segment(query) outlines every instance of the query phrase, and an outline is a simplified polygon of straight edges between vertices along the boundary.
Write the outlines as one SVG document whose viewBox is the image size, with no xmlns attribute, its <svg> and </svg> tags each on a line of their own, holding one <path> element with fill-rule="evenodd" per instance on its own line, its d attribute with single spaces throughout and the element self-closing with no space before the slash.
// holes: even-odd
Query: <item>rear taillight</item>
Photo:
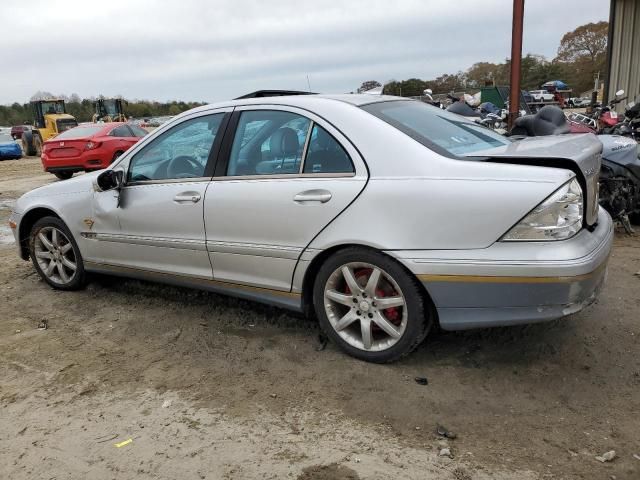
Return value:
<svg viewBox="0 0 640 480">
<path fill-rule="evenodd" d="M 97 148 L 102 144 L 99 142 L 88 141 L 85 147 L 86 150 L 92 150 Z"/>
</svg>

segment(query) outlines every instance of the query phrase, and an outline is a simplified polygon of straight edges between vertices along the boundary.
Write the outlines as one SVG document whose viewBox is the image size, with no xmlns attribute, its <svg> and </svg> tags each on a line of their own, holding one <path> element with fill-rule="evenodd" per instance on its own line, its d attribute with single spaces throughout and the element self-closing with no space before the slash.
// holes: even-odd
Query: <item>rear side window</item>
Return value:
<svg viewBox="0 0 640 480">
<path fill-rule="evenodd" d="M 355 172 L 350 158 L 342 146 L 323 128 L 316 124 L 314 124 L 312 131 L 303 171 L 305 173 L 350 173 Z"/>
<path fill-rule="evenodd" d="M 354 168 L 349 156 L 339 142 L 323 128 L 306 117 L 291 112 L 262 110 L 257 111 L 245 111 L 241 113 L 235 134 L 226 174 L 230 176 L 240 176 L 329 173 L 354 173 Z"/>
<path fill-rule="evenodd" d="M 460 157 L 466 154 L 509 144 L 510 142 L 507 138 L 487 128 L 466 120 L 462 117 L 418 101 L 388 101 L 365 105 L 361 108 L 391 125 L 425 146 L 445 156 Z"/>
<path fill-rule="evenodd" d="M 148 132 L 142 128 L 136 125 L 130 124 L 129 123 L 129 128 L 132 130 L 135 137 L 142 137 L 146 136 Z"/>
<path fill-rule="evenodd" d="M 116 137 L 131 137 L 131 133 L 129 129 L 126 125 L 122 125 L 115 128 L 111 131 L 110 135 Z"/>
<path fill-rule="evenodd" d="M 242 112 L 235 135 L 227 170 L 227 176 L 295 174 L 299 173 L 302 160 L 304 147 L 311 123 L 309 119 L 293 113 L 280 111 L 259 110 Z"/>
</svg>

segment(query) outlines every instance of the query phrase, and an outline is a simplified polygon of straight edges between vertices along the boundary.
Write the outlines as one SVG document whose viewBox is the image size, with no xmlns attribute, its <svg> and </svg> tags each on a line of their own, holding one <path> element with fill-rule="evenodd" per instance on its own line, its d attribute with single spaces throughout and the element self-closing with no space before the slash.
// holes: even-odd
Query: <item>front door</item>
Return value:
<svg viewBox="0 0 640 480">
<path fill-rule="evenodd" d="M 106 221 L 100 222 L 100 215 L 96 215 L 96 227 L 94 237 L 100 244 L 100 256 L 103 263 L 151 271 L 205 278 L 212 278 L 211 264 L 207 253 L 203 217 L 203 208 L 205 197 L 210 181 L 219 131 L 225 116 L 225 112 L 194 115 L 157 135 L 126 159 L 126 182 L 119 195 L 119 205 L 107 214 L 108 220 L 117 215 L 118 228 Z M 96 200 L 96 209 L 112 207 L 114 192 L 101 192 L 96 195 L 111 197 L 103 202 Z M 109 227 L 115 231 L 101 231 L 103 225 Z"/>
<path fill-rule="evenodd" d="M 230 121 L 230 130 L 236 125 L 233 141 L 219 163 L 212 184 L 207 192 L 204 212 L 208 247 L 216 280 L 238 283 L 286 291 L 290 290 L 295 266 L 302 251 L 325 226 L 352 202 L 365 185 L 367 177 L 366 169 L 357 152 L 336 129 L 308 112 L 295 109 L 271 106 L 237 108 Z"/>
</svg>

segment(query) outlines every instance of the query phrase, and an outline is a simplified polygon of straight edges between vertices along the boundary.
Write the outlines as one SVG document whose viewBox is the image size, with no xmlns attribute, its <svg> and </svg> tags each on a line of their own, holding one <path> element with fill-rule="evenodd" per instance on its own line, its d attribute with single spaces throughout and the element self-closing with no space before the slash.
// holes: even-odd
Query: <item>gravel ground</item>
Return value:
<svg viewBox="0 0 640 480">
<path fill-rule="evenodd" d="M 640 294 L 640 240 L 618 232 L 610 265 L 608 282 L 599 301 L 587 310 L 562 321 L 529 326 L 432 335 L 415 353 L 402 362 L 384 366 L 365 364 L 342 354 L 331 344 L 320 350 L 316 323 L 285 311 L 202 292 L 104 276 L 95 277 L 85 291 L 56 293 L 40 280 L 30 263 L 18 259 L 6 225 L 12 202 L 23 192 L 56 179 L 42 172 L 38 158 L 0 162 L 0 435 L 0 479 L 223 478 L 378 479 L 640 479 Z M 440 439 L 434 432 L 439 423 L 457 434 L 457 439 Z M 603 464 L 594 457 L 615 449 L 617 458 Z M 428 385 L 418 385 L 414 377 L 427 377 Z M 48 330 L 36 329 L 41 320 L 48 320 Z M 452 458 L 438 455 L 447 446 Z"/>
</svg>

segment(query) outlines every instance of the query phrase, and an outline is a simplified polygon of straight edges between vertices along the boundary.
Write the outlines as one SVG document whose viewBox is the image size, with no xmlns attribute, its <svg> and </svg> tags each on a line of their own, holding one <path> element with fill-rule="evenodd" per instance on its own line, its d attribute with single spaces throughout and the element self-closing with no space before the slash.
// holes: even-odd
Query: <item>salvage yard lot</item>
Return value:
<svg viewBox="0 0 640 480">
<path fill-rule="evenodd" d="M 640 406 L 640 275 L 640 239 L 618 231 L 605 288 L 597 304 L 565 320 L 530 326 L 433 335 L 413 354 L 397 364 L 380 366 L 353 360 L 330 344 L 322 350 L 316 323 L 282 310 L 202 292 L 104 276 L 95 277 L 84 292 L 54 292 L 38 277 L 31 264 L 18 259 L 6 226 L 12 203 L 22 193 L 56 179 L 42 171 L 39 159 L 0 162 L 0 454 L 0 478 L 20 479 L 43 478 L 246 478 L 361 479 L 378 478 L 469 479 L 638 479 L 640 474 Z M 434 431 L 440 423 L 458 435 L 454 440 L 439 439 Z M 613 449 L 618 456 L 610 463 L 599 463 L 594 457 Z M 453 458 L 437 455 L 444 446 L 449 447 Z M 414 377 L 427 377 L 428 385 L 419 385 Z M 36 328 L 45 319 L 49 327 L 44 331 Z M 114 445 L 129 439 L 133 441 L 119 448 Z"/>
</svg>

